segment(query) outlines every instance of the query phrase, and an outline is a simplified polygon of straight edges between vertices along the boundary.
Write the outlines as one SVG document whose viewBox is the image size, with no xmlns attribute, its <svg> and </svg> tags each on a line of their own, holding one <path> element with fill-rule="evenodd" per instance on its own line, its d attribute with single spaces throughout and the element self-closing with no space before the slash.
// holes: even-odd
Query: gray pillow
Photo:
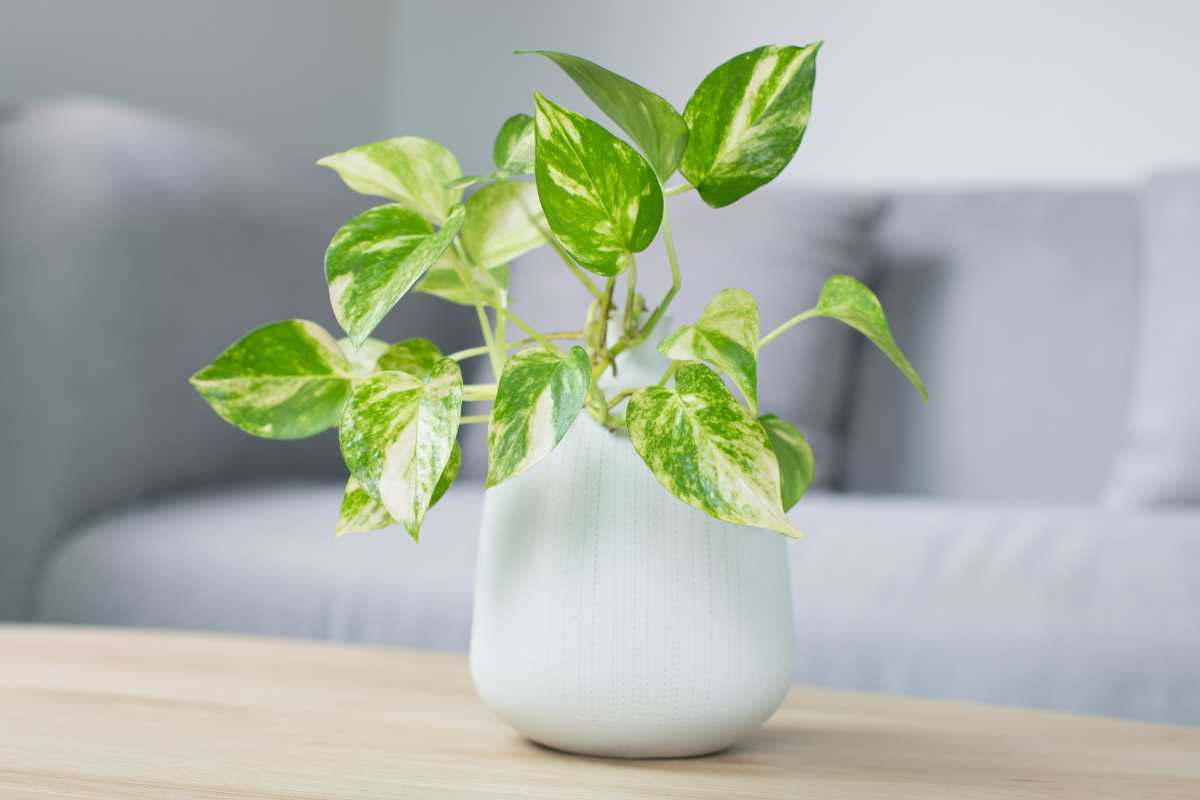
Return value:
<svg viewBox="0 0 1200 800">
<path fill-rule="evenodd" d="M 759 301 L 763 333 L 816 302 L 824 279 L 838 272 L 866 280 L 871 278 L 870 235 L 883 203 L 875 196 L 795 189 L 779 183 L 765 188 L 722 210 L 710 209 L 694 192 L 669 200 L 669 210 L 684 283 L 670 313 L 676 324 L 695 320 L 708 300 L 722 288 L 745 288 Z M 825 488 L 837 483 L 841 460 L 841 426 L 855 337 L 849 329 L 830 320 L 815 320 L 794 329 L 762 351 L 759 372 L 760 408 L 796 423 L 809 439 L 817 459 L 816 484 Z M 544 329 L 579 329 L 589 297 L 553 252 L 543 248 L 521 259 L 512 269 L 511 281 L 514 310 Z M 638 257 L 639 289 L 653 308 L 670 284 L 670 269 L 660 239 Z M 470 475 L 483 472 L 478 462 L 485 454 L 482 432 L 471 430 L 464 439 Z M 665 326 L 656 333 L 656 340 L 670 332 Z"/>
<path fill-rule="evenodd" d="M 1140 324 L 1134 401 L 1126 444 L 1117 462 L 1104 499 L 1113 506 L 1138 506 L 1200 503 L 1200 169 L 1163 174 L 1150 180 L 1141 197 L 1144 267 L 1139 313 Z"/>
</svg>

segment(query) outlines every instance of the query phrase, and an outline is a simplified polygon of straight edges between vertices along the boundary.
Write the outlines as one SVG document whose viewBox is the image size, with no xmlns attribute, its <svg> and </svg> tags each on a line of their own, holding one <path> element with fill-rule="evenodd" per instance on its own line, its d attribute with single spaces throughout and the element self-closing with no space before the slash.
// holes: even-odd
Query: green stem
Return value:
<svg viewBox="0 0 1200 800">
<path fill-rule="evenodd" d="M 488 354 L 489 349 L 485 346 L 478 346 L 450 353 L 447 357 L 457 361 Z M 581 331 L 565 331 L 563 332 L 554 332 L 542 335 L 548 340 L 582 340 L 585 334 Z M 531 337 L 523 339 L 504 342 L 504 348 L 514 348 L 527 346 L 539 341 Z"/>
<path fill-rule="evenodd" d="M 761 348 L 796 325 L 808 319 L 819 316 L 817 309 L 811 309 L 795 316 L 780 325 L 759 340 L 759 346 Z"/>
<path fill-rule="evenodd" d="M 492 400 L 495 398 L 497 390 L 497 384 L 468 384 L 463 386 L 463 401 L 481 401 Z"/>
<path fill-rule="evenodd" d="M 598 300 L 602 298 L 602 292 L 580 267 L 576 264 L 574 260 L 557 239 L 552 234 L 549 238 L 550 244 L 572 273 L 592 296 Z"/>
<path fill-rule="evenodd" d="M 593 364 L 598 364 L 604 360 L 606 351 L 608 321 L 611 314 L 613 297 L 616 283 L 616 277 L 607 279 L 604 293 L 601 302 L 599 316 L 595 323 L 596 329 L 594 334 L 593 357 Z"/>
<path fill-rule="evenodd" d="M 458 258 L 451 259 L 462 283 L 471 291 L 472 299 L 485 343 L 494 375 L 498 380 L 502 372 L 503 366 L 503 361 L 496 346 L 491 327 L 483 303 L 476 290 L 475 284 L 470 280 L 466 265 L 469 263 L 464 250 L 457 239 L 453 243 Z M 480 271 L 491 277 L 487 270 Z"/>
<path fill-rule="evenodd" d="M 490 415 L 469 415 L 460 417 L 460 424 L 471 424 L 488 423 L 490 419 Z"/>
<path fill-rule="evenodd" d="M 688 182 L 686 182 L 664 189 L 664 197 L 670 197 L 685 193 L 694 189 L 695 187 Z"/>
<path fill-rule="evenodd" d="M 636 388 L 622 390 L 615 394 L 608 402 L 608 408 L 610 412 L 621 402 L 636 393 L 640 389 Z"/>
<path fill-rule="evenodd" d="M 636 324 L 636 298 L 637 266 L 635 260 L 631 260 L 626 279 L 626 299 L 624 313 L 623 336 L 633 335 Z"/>
<path fill-rule="evenodd" d="M 561 355 L 561 350 L 552 342 L 550 338 L 540 332 L 530 324 L 506 307 L 495 307 L 498 316 L 502 315 L 531 337 L 536 341 L 552 351 Z M 497 293 L 505 291 L 488 270 L 481 270 L 482 274 L 486 275 Z"/>
<path fill-rule="evenodd" d="M 675 372 L 679 364 L 679 361 L 672 361 L 657 384 L 659 386 L 665 386 L 667 382 Z"/>
</svg>

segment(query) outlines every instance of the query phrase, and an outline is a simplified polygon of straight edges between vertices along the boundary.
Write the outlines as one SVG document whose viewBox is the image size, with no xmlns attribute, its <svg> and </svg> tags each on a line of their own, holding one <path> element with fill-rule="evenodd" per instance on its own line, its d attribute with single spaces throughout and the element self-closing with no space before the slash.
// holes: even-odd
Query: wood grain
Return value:
<svg viewBox="0 0 1200 800">
<path fill-rule="evenodd" d="M 753 738 L 723 754 L 699 759 L 629 762 L 573 757 L 528 744 L 496 720 L 472 692 L 465 659 L 452 655 L 198 634 L 32 626 L 0 626 L 0 798 L 275 800 L 290 798 L 321 800 L 404 798 L 506 798 L 570 800 L 626 798 L 821 798 L 825 800 L 1024 798 L 1200 798 L 1200 730 L 998 708 L 796 688 L 781 711 Z"/>
</svg>

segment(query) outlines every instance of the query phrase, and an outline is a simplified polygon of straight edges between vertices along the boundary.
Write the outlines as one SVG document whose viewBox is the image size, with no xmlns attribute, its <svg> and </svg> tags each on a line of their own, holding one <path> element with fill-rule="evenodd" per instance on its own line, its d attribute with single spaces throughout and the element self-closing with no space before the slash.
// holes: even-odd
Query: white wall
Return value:
<svg viewBox="0 0 1200 800">
<path fill-rule="evenodd" d="M 280 156 L 308 169 L 315 158 L 350 144 L 388 135 L 390 86 L 396 78 L 387 67 L 394 10 L 391 0 L 205 0 L 198 2 L 147 0 L 41 0 L 21 2 L 10 0 L 0 4 L 0 105 L 61 93 L 105 95 L 230 130 L 279 152 Z"/>
<path fill-rule="evenodd" d="M 729 56 L 763 43 L 801 43 L 824 38 L 812 124 L 800 154 L 786 175 L 789 180 L 853 186 L 1127 181 L 1155 168 L 1181 162 L 1200 163 L 1200 2 L 1183 0 L 1057 0 L 979 3 L 962 0 L 721 2 L 717 0 L 501 3 L 442 0 L 401 3 L 395 66 L 400 82 L 394 117 L 397 130 L 426 133 L 451 144 L 468 169 L 484 168 L 494 130 L 506 114 L 529 109 L 534 87 L 568 105 L 590 111 L 590 104 L 548 62 L 508 55 L 513 47 L 559 49 L 584 55 L 651 87 L 681 107 L 705 72 Z"/>
</svg>

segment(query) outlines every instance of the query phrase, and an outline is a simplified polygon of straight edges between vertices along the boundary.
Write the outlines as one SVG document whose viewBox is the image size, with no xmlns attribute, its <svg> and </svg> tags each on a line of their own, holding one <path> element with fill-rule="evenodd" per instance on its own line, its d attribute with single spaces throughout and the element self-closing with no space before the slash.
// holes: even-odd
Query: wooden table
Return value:
<svg viewBox="0 0 1200 800">
<path fill-rule="evenodd" d="M 0 626 L 0 798 L 210 798 L 214 800 L 308 798 L 312 800 L 461 797 L 578 800 L 585 798 L 800 798 L 889 800 L 896 798 L 1200 798 L 1200 730 L 1026 711 L 798 688 L 766 727 L 742 745 L 714 757 L 634 762 L 575 757 L 532 745 L 499 723 L 474 697 L 464 658 L 450 655 L 235 637 L 106 629 Z"/>
</svg>

